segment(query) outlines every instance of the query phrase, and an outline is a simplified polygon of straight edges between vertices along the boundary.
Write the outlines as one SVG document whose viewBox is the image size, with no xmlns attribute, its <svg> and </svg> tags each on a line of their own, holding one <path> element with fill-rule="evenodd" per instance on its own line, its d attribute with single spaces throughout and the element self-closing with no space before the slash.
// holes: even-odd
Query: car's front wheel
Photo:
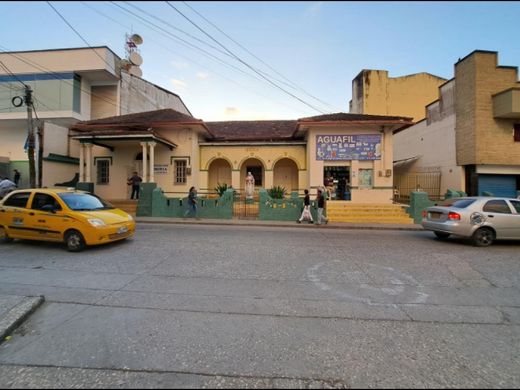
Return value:
<svg viewBox="0 0 520 390">
<path fill-rule="evenodd" d="M 85 241 L 81 233 L 75 230 L 69 230 L 65 235 L 65 242 L 67 246 L 67 249 L 71 252 L 78 252 L 82 251 L 85 247 Z"/>
<path fill-rule="evenodd" d="M 494 238 L 494 233 L 491 229 L 487 228 L 481 228 L 474 232 L 474 233 L 472 237 L 473 242 L 475 246 L 481 247 L 485 247 L 491 245 L 495 237 Z"/>
<path fill-rule="evenodd" d="M 0 242 L 4 243 L 8 243 L 12 241 L 14 240 L 8 236 L 6 229 L 2 226 L 0 226 Z"/>
<path fill-rule="evenodd" d="M 435 236 L 440 239 L 446 239 L 452 234 L 443 232 L 435 231 L 434 231 Z"/>
</svg>

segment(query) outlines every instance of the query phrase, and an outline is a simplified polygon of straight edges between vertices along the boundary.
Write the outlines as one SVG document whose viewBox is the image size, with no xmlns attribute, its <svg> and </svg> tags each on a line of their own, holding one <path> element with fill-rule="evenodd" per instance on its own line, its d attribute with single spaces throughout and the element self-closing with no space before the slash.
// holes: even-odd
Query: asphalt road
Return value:
<svg viewBox="0 0 520 390">
<path fill-rule="evenodd" d="M 430 232 L 247 227 L 139 224 L 135 239 L 71 254 L 59 245 L 17 241 L 0 247 L 0 295 L 45 295 L 45 303 L 18 328 L 11 339 L 0 344 L 0 387 L 127 387 L 140 388 L 211 387 L 295 387 L 302 388 L 353 387 L 418 388 L 431 387 L 486 388 L 514 388 L 520 386 L 520 243 L 497 243 L 487 248 L 476 248 L 460 240 L 437 241 Z"/>
</svg>

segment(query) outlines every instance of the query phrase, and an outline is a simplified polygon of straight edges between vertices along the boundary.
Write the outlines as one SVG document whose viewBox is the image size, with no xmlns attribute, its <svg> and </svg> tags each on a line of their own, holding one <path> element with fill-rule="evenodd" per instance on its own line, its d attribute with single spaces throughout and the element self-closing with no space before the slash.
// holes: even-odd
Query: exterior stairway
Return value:
<svg viewBox="0 0 520 390">
<path fill-rule="evenodd" d="M 138 200 L 122 199 L 113 199 L 109 200 L 106 200 L 115 207 L 120 209 L 135 217 L 136 213 L 137 205 Z"/>
<path fill-rule="evenodd" d="M 413 219 L 405 212 L 405 206 L 393 204 L 354 204 L 344 201 L 327 201 L 326 206 L 326 210 L 327 216 L 330 222 L 365 223 L 377 223 L 400 224 L 414 224 Z"/>
</svg>

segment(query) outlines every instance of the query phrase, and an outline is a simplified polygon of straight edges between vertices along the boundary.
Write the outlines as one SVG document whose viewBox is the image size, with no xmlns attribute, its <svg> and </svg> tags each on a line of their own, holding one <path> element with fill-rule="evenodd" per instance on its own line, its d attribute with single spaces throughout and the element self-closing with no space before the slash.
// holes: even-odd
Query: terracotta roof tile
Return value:
<svg viewBox="0 0 520 390">
<path fill-rule="evenodd" d="M 200 120 L 172 109 L 161 109 L 163 110 L 158 110 L 136 113 L 119 116 L 115 116 L 93 120 L 78 122 L 77 125 L 122 125 L 138 123 L 147 123 L 172 122 L 195 122 Z"/>
<path fill-rule="evenodd" d="M 237 141 L 264 141 L 287 140 L 292 138 L 297 126 L 297 121 L 293 120 L 267 120 L 263 121 L 233 121 L 211 122 L 205 122 L 207 126 L 214 135 L 216 140 Z"/>
</svg>

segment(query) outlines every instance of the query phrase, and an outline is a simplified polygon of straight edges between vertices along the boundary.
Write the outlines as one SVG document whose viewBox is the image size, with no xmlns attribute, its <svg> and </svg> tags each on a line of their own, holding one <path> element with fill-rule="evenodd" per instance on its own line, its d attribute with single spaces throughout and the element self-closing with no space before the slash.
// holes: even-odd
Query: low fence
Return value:
<svg viewBox="0 0 520 390">
<path fill-rule="evenodd" d="M 188 205 L 187 196 L 183 197 L 167 197 L 160 188 L 157 187 L 155 183 L 143 183 L 136 212 L 137 216 L 163 217 L 180 218 L 187 216 L 192 217 L 191 213 L 188 213 L 189 209 Z M 231 219 L 233 216 L 233 190 L 227 190 L 223 195 L 217 198 L 213 198 L 198 197 L 197 210 L 197 217 L 209 219 Z"/>
<path fill-rule="evenodd" d="M 259 219 L 262 220 L 287 221 L 295 221 L 299 219 L 303 210 L 304 204 L 304 200 L 298 196 L 298 192 L 292 192 L 290 198 L 278 199 L 272 198 L 265 189 L 259 189 Z M 311 213 L 314 221 L 317 221 L 317 208 L 316 201 L 311 200 Z M 324 211 L 324 216 L 326 216 L 326 211 Z"/>
<path fill-rule="evenodd" d="M 423 217 L 422 216 L 423 211 L 427 208 L 435 205 L 439 203 L 439 201 L 435 199 L 430 199 L 428 192 L 419 191 L 415 191 L 410 193 L 410 200 L 409 202 L 410 206 L 406 210 L 410 217 L 414 219 L 414 223 L 419 224 L 421 223 Z M 444 196 L 444 199 L 448 199 L 453 198 L 467 196 L 466 192 L 449 189 Z"/>
</svg>

